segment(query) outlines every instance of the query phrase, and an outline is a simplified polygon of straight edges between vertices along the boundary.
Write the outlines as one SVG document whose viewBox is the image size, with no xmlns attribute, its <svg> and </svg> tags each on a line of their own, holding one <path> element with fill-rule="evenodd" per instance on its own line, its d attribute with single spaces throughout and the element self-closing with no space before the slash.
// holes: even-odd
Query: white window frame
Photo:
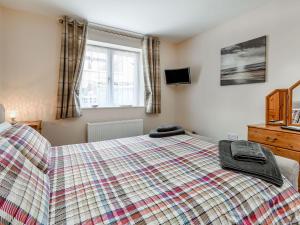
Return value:
<svg viewBox="0 0 300 225">
<path fill-rule="evenodd" d="M 110 96 L 109 95 L 110 100 L 109 100 L 111 104 L 113 101 L 113 84 L 112 79 L 113 81 L 112 64 L 112 53 L 113 51 L 117 51 L 132 52 L 139 53 L 139 56 L 137 60 L 138 63 L 137 68 L 136 81 L 137 85 L 136 92 L 137 100 L 137 104 L 135 105 L 108 105 L 104 106 L 98 105 L 96 107 L 92 106 L 85 106 L 81 108 L 83 109 L 104 108 L 143 108 L 144 106 L 144 85 L 143 72 L 142 53 L 142 49 L 119 45 L 109 43 L 90 40 L 87 40 L 87 41 L 86 45 L 93 46 L 95 46 L 103 48 L 107 48 L 109 53 L 108 62 L 109 67 L 108 70 L 109 77 L 108 78 L 108 85 Z"/>
</svg>

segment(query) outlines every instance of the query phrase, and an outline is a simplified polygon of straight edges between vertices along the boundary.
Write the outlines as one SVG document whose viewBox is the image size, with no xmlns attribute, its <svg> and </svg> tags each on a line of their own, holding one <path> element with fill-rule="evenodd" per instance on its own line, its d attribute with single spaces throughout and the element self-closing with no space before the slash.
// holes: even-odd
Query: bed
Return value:
<svg viewBox="0 0 300 225">
<path fill-rule="evenodd" d="M 170 137 L 154 139 L 150 138 L 146 135 L 100 142 L 54 147 L 49 147 L 49 143 L 30 128 L 23 125 L 17 125 L 0 133 L 1 173 L 0 181 L 4 188 L 0 188 L 0 222 L 4 224 L 120 224 L 300 224 L 300 195 L 286 178 L 283 186 L 279 188 L 258 179 L 221 169 L 219 165 L 218 149 L 216 145 L 188 135 L 181 135 Z"/>
</svg>

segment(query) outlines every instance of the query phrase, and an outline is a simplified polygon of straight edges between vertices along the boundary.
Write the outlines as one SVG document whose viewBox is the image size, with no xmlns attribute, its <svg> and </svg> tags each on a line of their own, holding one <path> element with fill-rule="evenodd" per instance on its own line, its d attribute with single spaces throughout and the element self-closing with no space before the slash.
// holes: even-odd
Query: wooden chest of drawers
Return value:
<svg viewBox="0 0 300 225">
<path fill-rule="evenodd" d="M 258 125 L 248 125 L 248 140 L 259 143 L 270 149 L 276 155 L 295 160 L 300 164 L 300 132 L 286 130 L 282 129 L 278 126 Z M 299 175 L 299 191 L 300 189 L 300 173 Z"/>
</svg>

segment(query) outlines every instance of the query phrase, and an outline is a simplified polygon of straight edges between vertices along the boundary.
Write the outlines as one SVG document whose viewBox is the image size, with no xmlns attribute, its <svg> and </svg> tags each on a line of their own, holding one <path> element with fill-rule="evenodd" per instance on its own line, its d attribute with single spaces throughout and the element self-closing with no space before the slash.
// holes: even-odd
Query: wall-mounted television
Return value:
<svg viewBox="0 0 300 225">
<path fill-rule="evenodd" d="M 165 70 L 166 83 L 169 85 L 172 84 L 189 84 L 191 83 L 190 74 L 190 68 L 183 68 L 179 69 Z"/>
</svg>

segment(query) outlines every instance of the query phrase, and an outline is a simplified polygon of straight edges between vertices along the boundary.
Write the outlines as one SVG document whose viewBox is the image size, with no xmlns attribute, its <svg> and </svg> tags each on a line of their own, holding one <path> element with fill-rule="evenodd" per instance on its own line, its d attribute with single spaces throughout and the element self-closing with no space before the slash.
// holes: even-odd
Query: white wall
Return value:
<svg viewBox="0 0 300 225">
<path fill-rule="evenodd" d="M 199 132 L 204 135 L 220 139 L 226 138 L 228 132 L 236 133 L 242 138 L 246 138 L 247 134 L 247 124 L 260 123 L 264 122 L 264 116 L 265 96 L 271 91 L 276 88 L 287 88 L 300 79 L 300 1 L 296 0 L 285 0 L 287 1 L 276 0 L 265 6 L 212 29 L 182 43 L 178 47 L 178 54 L 181 67 L 191 65 L 193 76 L 193 83 L 190 87 L 178 88 L 177 114 L 176 117 L 177 121 L 186 127 Z M 230 86 L 220 86 L 220 52 L 221 48 L 252 39 L 264 35 L 268 35 L 267 66 L 267 83 Z"/>
<path fill-rule="evenodd" d="M 44 122 L 43 134 L 47 138 L 55 145 L 78 143 L 86 141 L 86 123 L 92 121 L 106 121 L 136 118 L 144 118 L 145 128 L 145 132 L 161 123 L 171 123 L 175 121 L 173 89 L 164 85 L 164 79 L 162 79 L 162 114 L 158 116 L 146 116 L 143 108 L 111 109 L 98 109 L 84 110 L 82 118 L 56 121 L 55 116 L 56 99 L 60 51 L 60 24 L 58 24 L 57 19 L 29 13 L 2 8 L 2 17 L 0 20 L 4 21 L 4 26 L 0 31 L 3 38 L 1 53 L 4 57 L 3 62 L 4 66 L 3 70 L 0 74 L 0 79 L 2 86 L 0 90 L 3 97 L 3 102 L 8 112 L 14 109 L 18 111 L 18 120 L 29 120 L 42 119 Z M 175 47 L 166 41 L 162 41 L 161 48 L 161 69 L 175 66 Z"/>
</svg>

